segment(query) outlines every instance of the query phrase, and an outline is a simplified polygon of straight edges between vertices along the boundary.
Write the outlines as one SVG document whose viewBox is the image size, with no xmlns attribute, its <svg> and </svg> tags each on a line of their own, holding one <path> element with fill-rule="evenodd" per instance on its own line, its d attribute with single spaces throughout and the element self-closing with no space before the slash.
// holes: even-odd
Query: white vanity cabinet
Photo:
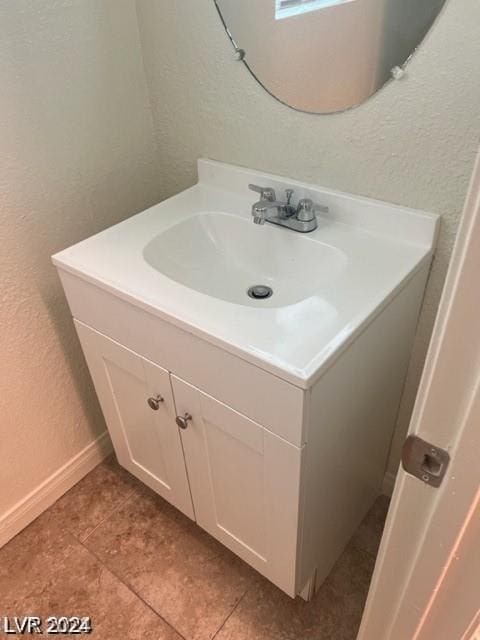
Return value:
<svg viewBox="0 0 480 640">
<path fill-rule="evenodd" d="M 384 487 L 388 456 L 438 227 L 437 216 L 209 160 L 198 161 L 199 183 L 162 203 L 53 256 L 70 307 L 120 463 L 291 596 L 309 597 L 324 580 Z M 318 229 L 304 235 L 272 225 L 252 225 L 250 183 L 283 192 L 293 187 L 297 199 L 306 197 L 329 208 L 329 213 L 318 217 Z M 252 285 L 264 283 L 272 289 L 272 297 L 258 300 L 248 296 Z"/>
<path fill-rule="evenodd" d="M 106 420 L 119 462 L 133 474 L 290 595 L 295 595 L 296 581 L 296 560 L 301 461 L 302 450 L 270 432 L 257 423 L 132 351 L 80 322 L 74 321 Z"/>
<path fill-rule="evenodd" d="M 59 271 L 116 453 L 122 465 L 292 597 L 299 594 L 308 600 L 327 575 L 382 488 L 386 462 L 427 273 L 423 267 L 309 389 L 302 389 L 66 271 Z M 175 419 L 191 416 L 181 429 Z M 151 409 L 149 399 L 158 401 L 158 409 Z"/>
</svg>

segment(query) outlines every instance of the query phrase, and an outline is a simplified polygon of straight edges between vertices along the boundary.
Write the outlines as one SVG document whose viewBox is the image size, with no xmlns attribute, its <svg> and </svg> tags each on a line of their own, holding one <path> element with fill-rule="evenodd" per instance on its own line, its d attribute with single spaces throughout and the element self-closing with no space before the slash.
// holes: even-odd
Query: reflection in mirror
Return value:
<svg viewBox="0 0 480 640">
<path fill-rule="evenodd" d="M 267 91 L 280 101 L 296 109 L 314 113 L 329 113 L 345 110 L 361 103 L 381 88 L 390 79 L 393 69 L 403 66 L 430 29 L 446 0 L 215 0 L 219 13 L 234 46 L 245 51 L 244 63 Z"/>
<path fill-rule="evenodd" d="M 299 14 L 313 11 L 355 0 L 275 0 L 276 5 L 275 8 L 275 17 L 277 20 L 294 16 Z"/>
</svg>

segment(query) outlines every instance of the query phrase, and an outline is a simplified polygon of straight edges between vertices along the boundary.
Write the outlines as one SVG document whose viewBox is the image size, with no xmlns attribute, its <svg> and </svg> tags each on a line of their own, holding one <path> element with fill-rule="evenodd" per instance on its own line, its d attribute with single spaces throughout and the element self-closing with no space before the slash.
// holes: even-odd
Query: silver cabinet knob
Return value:
<svg viewBox="0 0 480 640">
<path fill-rule="evenodd" d="M 188 425 L 188 422 L 192 420 L 192 416 L 188 413 L 186 413 L 182 416 L 177 416 L 176 418 L 176 422 L 179 427 L 183 429 L 187 429 Z"/>
<path fill-rule="evenodd" d="M 155 397 L 151 397 L 147 399 L 148 404 L 152 410 L 158 410 L 161 402 L 164 402 L 164 398 L 159 394 Z"/>
</svg>

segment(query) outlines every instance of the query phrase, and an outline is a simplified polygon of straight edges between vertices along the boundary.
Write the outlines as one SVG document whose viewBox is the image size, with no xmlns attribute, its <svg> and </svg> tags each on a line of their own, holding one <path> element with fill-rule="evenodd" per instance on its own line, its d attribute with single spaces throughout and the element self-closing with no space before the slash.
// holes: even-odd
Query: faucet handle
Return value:
<svg viewBox="0 0 480 640">
<path fill-rule="evenodd" d="M 251 190 L 260 194 L 261 200 L 265 200 L 273 202 L 276 201 L 276 196 L 274 188 L 264 187 L 258 186 L 253 184 L 249 184 L 248 187 Z"/>
<path fill-rule="evenodd" d="M 328 213 L 329 207 L 327 206 L 315 204 L 310 198 L 306 198 L 299 201 L 296 214 L 298 220 L 307 222 L 313 220 L 316 213 Z"/>
<path fill-rule="evenodd" d="M 300 200 L 297 206 L 296 214 L 297 220 L 304 222 L 308 222 L 312 221 L 315 217 L 315 206 L 313 202 L 310 198 L 305 198 Z"/>
</svg>

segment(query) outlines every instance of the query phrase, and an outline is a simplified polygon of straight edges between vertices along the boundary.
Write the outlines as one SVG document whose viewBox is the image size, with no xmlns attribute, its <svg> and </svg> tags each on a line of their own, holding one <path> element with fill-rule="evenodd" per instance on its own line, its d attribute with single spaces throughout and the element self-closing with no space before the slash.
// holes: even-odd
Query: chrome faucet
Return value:
<svg viewBox="0 0 480 640">
<path fill-rule="evenodd" d="M 286 201 L 277 201 L 274 189 L 268 187 L 266 188 L 251 184 L 248 185 L 250 190 L 260 193 L 260 200 L 252 206 L 252 213 L 254 224 L 264 224 L 268 222 L 289 228 L 295 231 L 303 233 L 311 232 L 317 228 L 317 223 L 316 212 L 328 212 L 328 207 L 317 205 L 309 198 L 301 199 L 296 206 L 291 205 L 291 201 L 294 190 L 289 188 L 285 190 Z"/>
</svg>

